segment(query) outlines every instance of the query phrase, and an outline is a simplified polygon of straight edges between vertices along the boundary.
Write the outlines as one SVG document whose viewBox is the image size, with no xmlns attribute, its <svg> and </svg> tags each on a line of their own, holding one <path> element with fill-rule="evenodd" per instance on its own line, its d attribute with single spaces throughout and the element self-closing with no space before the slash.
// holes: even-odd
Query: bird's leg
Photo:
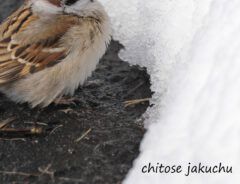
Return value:
<svg viewBox="0 0 240 184">
<path fill-rule="evenodd" d="M 56 105 L 70 105 L 71 104 L 76 105 L 74 101 L 76 100 L 76 97 L 69 97 L 71 98 L 67 97 L 61 97 L 57 98 L 54 102 Z"/>
</svg>

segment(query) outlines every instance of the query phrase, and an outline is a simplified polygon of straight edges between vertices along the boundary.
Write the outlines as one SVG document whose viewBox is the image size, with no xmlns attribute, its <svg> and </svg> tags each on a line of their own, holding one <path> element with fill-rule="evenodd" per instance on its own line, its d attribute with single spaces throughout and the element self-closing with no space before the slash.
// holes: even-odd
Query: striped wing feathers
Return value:
<svg viewBox="0 0 240 184">
<path fill-rule="evenodd" d="M 0 67 L 0 84 L 7 83 L 28 75 L 32 73 L 37 72 L 44 69 L 44 68 L 53 66 L 59 62 L 65 57 L 66 53 L 66 49 L 63 48 L 61 39 L 67 28 L 65 24 L 63 29 L 58 29 L 56 35 L 55 33 L 47 36 L 43 39 L 27 44 L 21 44 L 14 40 L 14 36 L 22 32 L 32 22 L 37 19 L 37 16 L 32 13 L 31 9 L 26 9 L 22 8 L 11 17 L 1 26 L 5 27 L 0 29 Z"/>
</svg>

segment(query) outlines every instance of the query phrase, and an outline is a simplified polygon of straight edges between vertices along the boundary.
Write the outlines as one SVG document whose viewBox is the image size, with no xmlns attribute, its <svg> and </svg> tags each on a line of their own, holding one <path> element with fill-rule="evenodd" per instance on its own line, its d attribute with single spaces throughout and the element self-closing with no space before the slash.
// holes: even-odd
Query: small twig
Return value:
<svg viewBox="0 0 240 184">
<path fill-rule="evenodd" d="M 48 126 L 48 124 L 47 123 L 39 122 L 23 122 L 26 124 L 40 125 L 44 126 Z"/>
<path fill-rule="evenodd" d="M 26 139 L 24 138 L 11 138 L 13 139 L 5 138 L 0 138 L 0 140 L 7 141 L 24 141 L 25 143 Z"/>
<path fill-rule="evenodd" d="M 50 135 L 54 133 L 58 128 L 63 127 L 63 125 L 59 125 L 55 127 L 50 133 Z"/>
<path fill-rule="evenodd" d="M 30 127 L 29 128 L 21 129 L 8 128 L 0 129 L 0 133 L 8 133 L 23 134 L 28 134 L 35 135 L 39 135 L 44 133 L 44 130 L 42 128 Z"/>
<path fill-rule="evenodd" d="M 44 174 L 45 174 L 49 175 L 52 181 L 54 182 L 55 180 L 54 175 L 55 173 L 51 171 L 48 170 L 51 168 L 52 164 L 48 164 L 48 166 L 44 169 L 43 169 L 39 167 L 38 169 L 40 173 L 41 171 L 41 175 L 38 176 L 40 176 Z"/>
<path fill-rule="evenodd" d="M 97 149 L 102 145 L 98 144 L 94 147 L 93 151 L 94 153 L 98 150 Z"/>
<path fill-rule="evenodd" d="M 49 171 L 50 167 L 51 169 L 52 164 L 48 164 L 48 166 L 44 169 L 43 169 L 39 167 L 38 169 L 40 173 L 39 174 L 35 173 L 16 172 L 14 171 L 1 171 L 0 169 L 0 174 L 11 175 L 28 176 L 39 177 L 45 174 L 50 176 L 51 180 L 54 182 L 55 182 L 55 173 L 53 171 Z M 56 179 L 57 179 L 67 182 L 84 182 L 84 180 L 82 179 L 76 178 L 60 177 L 56 177 Z"/>
<path fill-rule="evenodd" d="M 12 184 L 31 184 L 27 181 L 25 182 L 19 181 L 13 181 Z"/>
<path fill-rule="evenodd" d="M 75 140 L 75 142 L 79 142 L 80 141 L 90 133 L 92 129 L 91 128 L 87 130 L 82 136 Z"/>
<path fill-rule="evenodd" d="M 14 116 L 13 118 L 9 118 L 6 120 L 0 123 L 0 129 L 1 129 L 6 126 L 6 125 L 14 120 L 15 120 Z"/>
<path fill-rule="evenodd" d="M 82 179 L 72 178 L 62 177 L 57 178 L 60 180 L 62 180 L 66 182 L 86 182 Z"/>
<path fill-rule="evenodd" d="M 74 110 L 70 108 L 66 108 L 68 109 L 64 109 L 60 110 L 60 112 L 64 112 L 66 114 Z"/>
<path fill-rule="evenodd" d="M 128 106 L 140 103 L 149 101 L 152 99 L 150 98 L 146 98 L 142 99 L 139 99 L 126 101 L 124 102 L 125 106 L 125 107 L 129 107 Z"/>
<path fill-rule="evenodd" d="M 1 171 L 0 169 L 0 172 L 1 174 L 14 175 L 26 176 L 30 176 L 39 177 L 40 175 L 39 174 L 31 173 L 20 172 L 8 171 Z"/>
<path fill-rule="evenodd" d="M 128 94 L 132 94 L 134 92 L 144 84 L 145 84 L 145 81 L 142 82 L 137 85 L 137 86 L 132 89 L 131 88 L 128 92 Z"/>
</svg>

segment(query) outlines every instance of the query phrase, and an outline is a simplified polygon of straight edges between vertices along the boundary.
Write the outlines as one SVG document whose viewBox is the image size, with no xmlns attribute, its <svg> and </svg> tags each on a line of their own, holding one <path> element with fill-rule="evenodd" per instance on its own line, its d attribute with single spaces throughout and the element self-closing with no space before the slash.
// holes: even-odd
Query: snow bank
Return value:
<svg viewBox="0 0 240 184">
<path fill-rule="evenodd" d="M 123 0 L 119 1 L 101 0 L 112 18 L 114 33 L 114 38 L 119 40 L 127 48 L 119 54 L 124 59 L 134 64 L 139 64 L 148 68 L 148 72 L 151 74 L 152 90 L 156 92 L 152 101 L 156 105 L 147 112 L 149 117 L 146 121 L 148 130 L 141 145 L 141 153 L 124 182 L 126 184 L 136 183 L 141 184 L 149 183 L 153 184 L 163 183 L 167 184 L 200 183 L 214 184 L 227 183 L 239 183 L 240 179 L 239 171 L 240 155 L 240 68 L 240 0 L 183 0 L 179 1 L 161 0 L 142 1 L 138 0 Z M 197 164 L 201 162 L 204 165 L 214 166 L 220 162 L 233 168 L 233 174 L 193 174 L 188 177 L 184 176 L 185 171 L 178 174 L 142 173 L 142 167 L 150 162 L 154 165 L 161 162 L 165 165 L 175 164 L 187 168 L 188 163 Z"/>
</svg>

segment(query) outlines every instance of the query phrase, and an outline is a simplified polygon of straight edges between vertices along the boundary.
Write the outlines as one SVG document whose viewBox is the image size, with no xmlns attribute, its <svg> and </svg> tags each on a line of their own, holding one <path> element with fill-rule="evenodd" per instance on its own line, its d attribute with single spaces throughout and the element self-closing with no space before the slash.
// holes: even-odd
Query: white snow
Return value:
<svg viewBox="0 0 240 184">
<path fill-rule="evenodd" d="M 131 63 L 146 66 L 151 77 L 152 89 L 155 93 L 152 100 L 155 105 L 153 108 L 149 108 L 146 114 L 148 117 L 145 123 L 148 128 L 140 148 L 141 154 L 135 161 L 133 167 L 125 179 L 124 184 L 144 184 L 148 183 L 153 184 L 184 184 L 188 183 L 195 184 L 230 184 L 240 183 L 240 63 L 240 0 L 153 0 L 149 1 L 135 0 L 123 0 L 119 1 L 101 0 L 111 17 L 114 31 L 114 38 L 120 41 L 126 49 L 121 52 L 120 56 Z M 185 170 L 179 174 L 142 173 L 142 167 L 150 162 L 154 164 L 161 163 L 165 165 L 181 165 L 185 169 L 189 162 L 196 164 L 200 163 L 211 166 L 221 162 L 225 165 L 233 166 L 233 174 L 194 174 L 188 177 L 184 176 Z"/>
</svg>

